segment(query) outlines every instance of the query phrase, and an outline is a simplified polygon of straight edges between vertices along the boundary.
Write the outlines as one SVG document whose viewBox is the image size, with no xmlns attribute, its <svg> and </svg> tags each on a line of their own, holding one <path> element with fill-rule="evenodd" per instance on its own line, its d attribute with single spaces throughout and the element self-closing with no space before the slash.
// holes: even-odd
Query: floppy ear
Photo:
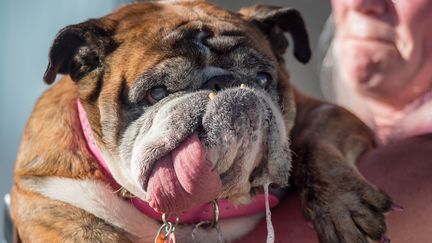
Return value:
<svg viewBox="0 0 432 243">
<path fill-rule="evenodd" d="M 280 58 L 285 52 L 288 46 L 288 40 L 284 35 L 285 31 L 291 34 L 294 44 L 294 55 L 299 62 L 306 63 L 310 60 L 311 55 L 311 51 L 309 43 L 309 39 L 303 19 L 298 11 L 292 8 L 271 6 L 267 5 L 255 5 L 240 10 L 240 14 L 244 16 L 258 26 L 260 30 L 266 34 L 272 46 L 273 52 Z"/>
<path fill-rule="evenodd" d="M 115 27 L 114 23 L 107 20 L 103 21 L 99 19 L 92 19 L 82 23 L 68 26 L 59 31 L 51 47 L 49 54 L 49 62 L 44 75 L 44 81 L 48 84 L 52 84 L 55 78 L 58 73 L 65 74 L 69 74 L 74 81 L 78 81 L 87 74 L 99 66 L 104 57 L 112 51 L 116 46 L 111 37 L 114 31 Z"/>
</svg>

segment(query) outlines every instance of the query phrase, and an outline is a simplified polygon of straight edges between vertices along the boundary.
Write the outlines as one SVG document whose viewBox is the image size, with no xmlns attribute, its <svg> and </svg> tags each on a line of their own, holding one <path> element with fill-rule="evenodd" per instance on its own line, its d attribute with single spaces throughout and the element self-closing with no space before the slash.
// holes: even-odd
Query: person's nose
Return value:
<svg viewBox="0 0 432 243">
<path fill-rule="evenodd" d="M 388 2 L 391 0 L 341 0 L 344 1 L 346 5 L 349 9 L 369 15 L 381 15 L 386 12 L 386 11 L 388 7 Z"/>
</svg>

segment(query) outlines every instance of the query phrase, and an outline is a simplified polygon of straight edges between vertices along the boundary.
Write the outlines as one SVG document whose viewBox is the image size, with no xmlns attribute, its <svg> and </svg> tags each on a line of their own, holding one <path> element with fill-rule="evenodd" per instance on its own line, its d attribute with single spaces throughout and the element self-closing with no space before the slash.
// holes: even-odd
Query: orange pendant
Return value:
<svg viewBox="0 0 432 243">
<path fill-rule="evenodd" d="M 155 240 L 155 243 L 176 243 L 176 237 L 174 233 L 170 233 L 167 237 L 164 233 L 161 233 L 163 232 L 159 233 Z"/>
<path fill-rule="evenodd" d="M 160 233 L 156 236 L 155 243 L 165 243 L 165 234 L 163 234 L 162 232 Z"/>
</svg>

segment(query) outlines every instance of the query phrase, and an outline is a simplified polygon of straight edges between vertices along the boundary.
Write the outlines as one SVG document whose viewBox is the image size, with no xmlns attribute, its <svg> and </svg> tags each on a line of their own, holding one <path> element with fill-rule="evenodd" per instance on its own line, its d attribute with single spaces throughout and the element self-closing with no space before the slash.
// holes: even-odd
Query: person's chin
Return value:
<svg viewBox="0 0 432 243">
<path fill-rule="evenodd" d="M 400 56 L 395 46 L 388 42 L 351 39 L 349 39 L 343 42 L 342 48 L 340 53 L 341 59 L 341 71 L 345 74 L 342 75 L 358 85 L 365 87 L 363 88 L 371 89 L 379 85 L 383 81 L 385 77 L 392 76 L 392 73 L 386 73 L 390 67 L 394 66 L 394 63 L 400 59 Z"/>
<path fill-rule="evenodd" d="M 359 93 L 370 98 L 394 105 L 399 105 L 401 99 L 400 95 L 407 87 L 398 83 L 406 79 L 407 65 L 403 59 L 395 46 L 387 42 L 375 41 L 351 40 L 345 40 L 339 49 L 340 65 L 340 71 L 341 77 L 345 82 L 349 82 L 352 87 Z"/>
<path fill-rule="evenodd" d="M 378 65 L 372 65 L 359 62 L 349 61 L 347 60 L 344 64 L 344 68 L 341 70 L 342 78 L 346 81 L 350 82 L 355 92 L 366 98 L 367 97 L 374 100 L 389 104 L 399 104 L 397 93 L 398 95 L 401 91 L 391 83 L 389 83 L 389 76 L 392 74 L 386 73 L 386 70 L 382 70 Z"/>
<path fill-rule="evenodd" d="M 343 79 L 353 83 L 354 87 L 361 90 L 366 91 L 372 91 L 376 89 L 383 83 L 384 79 L 384 75 L 378 70 L 376 66 L 369 65 L 369 63 L 361 62 L 350 60 L 346 60 L 344 63 L 344 67 L 341 71 L 342 77 Z"/>
</svg>

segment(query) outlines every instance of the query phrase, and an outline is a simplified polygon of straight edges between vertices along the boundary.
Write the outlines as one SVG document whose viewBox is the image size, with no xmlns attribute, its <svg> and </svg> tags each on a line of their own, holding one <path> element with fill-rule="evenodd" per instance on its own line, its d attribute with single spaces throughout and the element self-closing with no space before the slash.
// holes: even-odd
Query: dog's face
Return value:
<svg viewBox="0 0 432 243">
<path fill-rule="evenodd" d="M 288 76 L 283 67 L 282 55 L 288 45 L 283 32 L 288 31 L 293 35 L 295 56 L 305 63 L 311 55 L 303 22 L 296 10 L 263 6 L 256 6 L 244 9 L 237 14 L 203 2 L 180 1 L 175 2 L 139 3 L 126 6 L 107 16 L 63 29 L 57 36 L 50 53 L 50 62 L 44 79 L 49 83 L 53 82 L 57 73 L 69 74 L 77 84 L 80 99 L 86 109 L 93 132 L 112 174 L 119 183 L 134 194 L 151 202 L 152 206 L 160 211 L 171 212 L 181 211 L 195 204 L 207 202 L 217 197 L 227 197 L 235 201 L 243 201 L 250 198 L 257 188 L 267 183 L 274 183 L 282 186 L 287 184 L 291 161 L 288 134 L 294 120 L 293 102 L 288 83 Z"/>
</svg>

